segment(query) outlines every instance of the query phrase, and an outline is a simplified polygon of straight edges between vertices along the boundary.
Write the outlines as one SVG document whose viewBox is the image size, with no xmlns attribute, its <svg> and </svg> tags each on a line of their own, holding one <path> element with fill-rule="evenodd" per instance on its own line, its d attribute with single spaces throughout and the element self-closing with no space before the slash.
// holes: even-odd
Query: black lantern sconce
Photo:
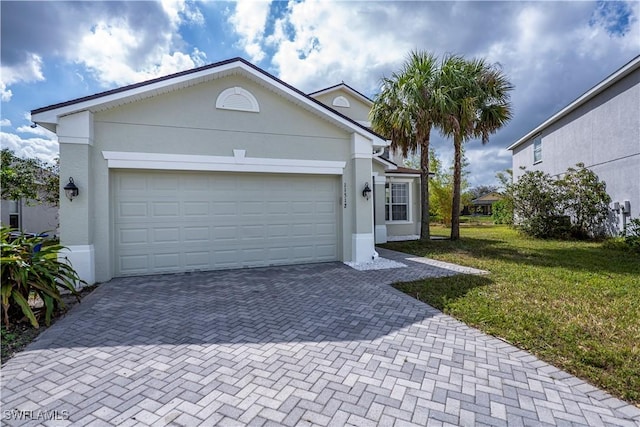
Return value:
<svg viewBox="0 0 640 427">
<path fill-rule="evenodd" d="M 370 194 L 372 191 L 370 187 L 368 182 L 366 182 L 364 188 L 362 192 L 362 196 L 366 198 L 366 200 L 369 200 Z"/>
<path fill-rule="evenodd" d="M 68 199 L 71 201 L 76 197 L 77 197 L 79 193 L 79 189 L 78 188 L 74 183 L 74 181 L 72 177 L 70 177 L 68 182 L 63 188 Z"/>
</svg>

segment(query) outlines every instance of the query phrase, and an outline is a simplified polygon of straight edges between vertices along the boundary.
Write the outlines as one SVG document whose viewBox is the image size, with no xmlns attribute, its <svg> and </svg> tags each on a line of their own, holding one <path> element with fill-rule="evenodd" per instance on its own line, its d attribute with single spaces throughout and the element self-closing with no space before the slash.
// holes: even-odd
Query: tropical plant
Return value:
<svg viewBox="0 0 640 427">
<path fill-rule="evenodd" d="M 375 131 L 391 139 L 391 148 L 402 152 L 405 157 L 410 153 L 420 153 L 421 193 L 421 240 L 429 240 L 429 149 L 431 129 L 440 119 L 439 111 L 442 102 L 441 89 L 437 83 L 438 73 L 438 62 L 435 56 L 427 52 L 412 51 L 400 71 L 382 79 L 382 90 L 375 98 L 370 114 L 370 120 Z"/>
<path fill-rule="evenodd" d="M 38 328 L 44 314 L 44 324 L 49 325 L 54 314 L 65 307 L 59 290 L 64 288 L 79 299 L 75 286 L 83 282 L 68 262 L 59 260 L 59 253 L 64 247 L 54 242 L 45 242 L 43 238 L 14 232 L 6 227 L 2 227 L 0 231 L 1 245 L 1 286 L 0 290 L 2 308 L 3 322 L 6 328 L 23 317 L 27 318 L 33 327 Z M 44 310 L 34 311 L 29 301 L 42 300 Z"/>
<path fill-rule="evenodd" d="M 451 167 L 446 170 L 442 168 L 442 162 L 433 149 L 430 155 L 430 169 L 431 173 L 430 182 L 430 207 L 440 222 L 447 227 L 451 226 L 453 189 L 453 172 Z M 466 205 L 472 201 L 472 195 L 468 192 L 464 192 L 462 196 Z M 468 184 L 466 178 L 467 172 L 463 170 L 462 183 L 462 188 L 467 188 Z M 464 157 L 463 158 L 463 167 L 469 164 Z"/>
<path fill-rule="evenodd" d="M 444 58 L 441 65 L 439 82 L 444 92 L 442 97 L 444 104 L 439 107 L 440 115 L 438 124 L 443 134 L 452 138 L 454 146 L 454 163 L 451 240 L 459 240 L 462 170 L 462 145 L 470 139 L 480 138 L 483 144 L 489 142 L 489 136 L 506 124 L 512 118 L 512 108 L 510 100 L 510 91 L 514 88 L 499 67 L 488 63 L 482 59 L 467 60 L 460 55 L 451 55 Z"/>
</svg>

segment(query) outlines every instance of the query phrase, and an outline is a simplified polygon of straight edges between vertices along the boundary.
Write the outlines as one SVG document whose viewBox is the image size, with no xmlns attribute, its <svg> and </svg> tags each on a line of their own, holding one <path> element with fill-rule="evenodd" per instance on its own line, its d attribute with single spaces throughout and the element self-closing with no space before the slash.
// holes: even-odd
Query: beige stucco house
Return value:
<svg viewBox="0 0 640 427">
<path fill-rule="evenodd" d="M 72 177 L 80 192 L 74 199 L 60 198 L 60 242 L 70 249 L 67 255 L 82 278 L 90 284 L 121 276 L 333 261 L 364 263 L 376 258 L 375 243 L 385 241 L 391 235 L 418 234 L 410 219 L 419 224 L 418 189 L 411 174 L 393 173 L 395 165 L 378 157 L 390 143 L 369 129 L 366 122 L 371 100 L 342 84 L 309 96 L 244 60 L 234 59 L 34 110 L 31 120 L 57 134 L 60 145 L 61 187 Z"/>
</svg>

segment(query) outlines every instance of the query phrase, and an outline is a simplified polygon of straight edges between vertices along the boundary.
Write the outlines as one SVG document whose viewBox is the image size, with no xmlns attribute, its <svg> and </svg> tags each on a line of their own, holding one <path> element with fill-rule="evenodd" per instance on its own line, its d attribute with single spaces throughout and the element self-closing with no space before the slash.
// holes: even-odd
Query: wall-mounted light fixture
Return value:
<svg viewBox="0 0 640 427">
<path fill-rule="evenodd" d="M 367 198 L 365 199 L 368 200 L 369 200 L 370 194 L 372 191 L 370 187 L 368 182 L 366 182 L 364 188 L 362 192 L 363 197 Z"/>
<path fill-rule="evenodd" d="M 71 201 L 76 197 L 77 197 L 79 193 L 79 189 L 78 188 L 74 183 L 74 181 L 72 177 L 70 177 L 68 182 L 63 188 L 68 199 Z"/>
</svg>

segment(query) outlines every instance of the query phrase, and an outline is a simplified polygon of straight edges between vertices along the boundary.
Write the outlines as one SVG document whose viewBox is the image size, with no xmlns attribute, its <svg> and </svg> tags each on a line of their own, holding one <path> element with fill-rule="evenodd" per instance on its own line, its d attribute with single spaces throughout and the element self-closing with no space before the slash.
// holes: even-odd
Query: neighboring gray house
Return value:
<svg viewBox="0 0 640 427">
<path fill-rule="evenodd" d="M 30 204 L 21 199 L 17 201 L 9 200 L 1 200 L 0 212 L 2 225 L 13 228 L 22 230 L 24 232 L 39 234 L 46 231 L 50 236 L 57 234 L 58 222 L 58 208 L 44 204 Z"/>
<path fill-rule="evenodd" d="M 378 195 L 374 222 L 374 196 L 362 190 L 370 187 L 377 194 L 386 194 L 385 161 L 377 157 L 390 144 L 358 119 L 369 113 L 365 101 L 346 90 L 342 99 L 335 95 L 328 106 L 319 93 L 311 97 L 242 59 L 237 58 L 31 111 L 34 122 L 56 133 L 60 144 L 60 178 L 62 186 L 72 177 L 80 192 L 72 201 L 62 196 L 60 204 L 60 242 L 69 248 L 68 256 L 81 278 L 91 284 L 120 276 L 331 261 L 367 262 L 376 257 L 374 233 L 383 232 L 385 207 L 394 218 L 420 218 L 411 208 L 420 203 L 411 193 L 416 185 L 390 186 L 393 202 L 388 205 Z M 414 230 L 398 230 L 414 235 Z M 345 106 L 345 99 L 354 109 Z"/>
<path fill-rule="evenodd" d="M 582 163 L 598 175 L 600 179 L 606 182 L 608 194 L 612 197 L 612 215 L 618 230 L 622 230 L 623 224 L 631 218 L 640 218 L 640 55 L 632 60 L 570 104 L 518 140 L 508 148 L 512 153 L 514 181 L 525 172 L 520 167 L 530 170 L 540 170 L 558 177 L 569 167 Z"/>
</svg>

